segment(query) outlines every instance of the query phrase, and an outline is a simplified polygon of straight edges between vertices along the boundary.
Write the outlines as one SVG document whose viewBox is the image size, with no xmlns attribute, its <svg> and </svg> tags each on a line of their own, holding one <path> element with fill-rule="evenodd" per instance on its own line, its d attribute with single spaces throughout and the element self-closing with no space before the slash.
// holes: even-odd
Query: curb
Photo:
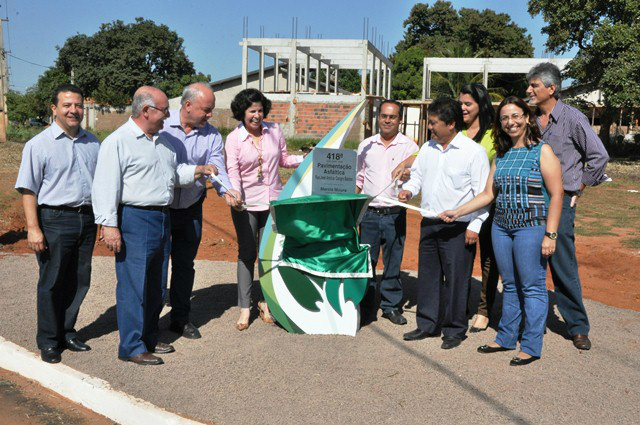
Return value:
<svg viewBox="0 0 640 425">
<path fill-rule="evenodd" d="M 63 364 L 49 364 L 44 362 L 35 354 L 7 340 L 0 336 L 0 367 L 19 374 L 29 379 L 36 381 L 43 386 L 116 422 L 123 425 L 135 424 L 140 425 L 177 424 L 202 425 L 202 423 L 182 417 L 176 414 L 164 410 L 150 403 L 113 389 L 107 381 L 87 375 Z"/>
</svg>

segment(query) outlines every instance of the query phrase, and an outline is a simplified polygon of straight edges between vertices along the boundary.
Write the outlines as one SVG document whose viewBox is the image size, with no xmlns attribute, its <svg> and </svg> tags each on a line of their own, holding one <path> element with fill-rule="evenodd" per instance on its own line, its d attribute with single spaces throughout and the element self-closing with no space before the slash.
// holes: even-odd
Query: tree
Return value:
<svg viewBox="0 0 640 425">
<path fill-rule="evenodd" d="M 34 114 L 34 111 L 37 110 L 37 99 L 33 90 L 29 90 L 24 94 L 14 91 L 9 91 L 7 94 L 7 101 L 8 117 L 9 121 L 19 124 L 24 124 L 29 118 L 42 118 L 43 115 Z"/>
<path fill-rule="evenodd" d="M 80 34 L 69 38 L 59 50 L 55 69 L 68 77 L 72 74 L 74 82 L 84 90 L 86 95 L 94 98 L 96 102 L 122 108 L 129 104 L 136 89 L 143 85 L 153 85 L 165 91 L 169 97 L 179 96 L 183 87 L 191 82 L 211 80 L 209 76 L 195 72 L 193 64 L 188 58 L 184 50 L 183 39 L 165 25 L 157 25 L 152 21 L 137 17 L 134 24 L 125 24 L 119 20 L 101 25 L 100 30 L 91 36 Z"/>
<path fill-rule="evenodd" d="M 456 11 L 449 1 L 437 0 L 432 6 L 422 3 L 414 5 L 409 16 L 404 22 L 405 36 L 396 47 L 396 52 L 392 58 L 394 62 L 394 78 L 392 82 L 395 97 L 402 99 L 421 97 L 423 61 L 424 57 L 447 57 L 449 52 L 464 56 L 456 57 L 530 57 L 534 53 L 530 35 L 526 35 L 526 30 L 513 23 L 509 15 L 486 9 L 482 11 L 466 8 Z M 482 74 L 434 75 L 432 89 L 432 96 L 443 95 L 452 95 L 452 90 L 466 82 L 482 81 Z M 501 84 L 493 88 L 493 93 L 515 93 L 523 95 L 525 87 L 523 76 L 511 74 L 498 74 L 491 77 L 490 82 Z"/>
<path fill-rule="evenodd" d="M 541 30 L 549 36 L 546 45 L 548 49 L 556 53 L 565 53 L 577 46 L 579 49 L 578 54 L 568 65 L 565 71 L 566 76 L 574 79 L 577 83 L 593 89 L 599 88 L 603 94 L 605 109 L 602 117 L 600 137 L 606 144 L 609 140 L 609 132 L 613 113 L 619 113 L 620 108 L 638 108 L 640 104 L 640 19 L 640 0 L 591 0 L 587 1 L 571 0 L 556 2 L 549 0 L 530 0 L 528 12 L 533 16 L 541 13 L 547 25 Z"/>
</svg>

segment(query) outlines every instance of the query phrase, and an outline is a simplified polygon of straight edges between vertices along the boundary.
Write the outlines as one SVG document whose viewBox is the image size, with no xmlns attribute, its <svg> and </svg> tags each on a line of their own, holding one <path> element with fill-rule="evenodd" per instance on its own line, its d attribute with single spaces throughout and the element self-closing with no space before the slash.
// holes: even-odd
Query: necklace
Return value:
<svg viewBox="0 0 640 425">
<path fill-rule="evenodd" d="M 259 148 L 257 142 L 256 144 L 256 139 L 252 137 L 252 143 L 258 153 L 258 167 L 257 176 L 259 180 L 263 180 L 263 172 L 262 168 L 263 158 L 262 135 L 258 140 L 260 146 Z"/>
</svg>

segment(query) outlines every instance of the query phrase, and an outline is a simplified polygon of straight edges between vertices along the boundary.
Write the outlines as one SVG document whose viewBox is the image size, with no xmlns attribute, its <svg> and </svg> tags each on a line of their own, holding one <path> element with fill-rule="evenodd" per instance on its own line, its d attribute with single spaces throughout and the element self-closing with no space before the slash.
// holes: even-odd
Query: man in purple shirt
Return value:
<svg viewBox="0 0 640 425">
<path fill-rule="evenodd" d="M 567 329 L 575 347 L 581 350 L 590 350 L 591 344 L 588 335 L 590 329 L 588 317 L 583 303 L 575 249 L 574 225 L 576 204 L 585 187 L 598 185 L 606 179 L 605 171 L 609 157 L 602 143 L 590 125 L 583 113 L 559 100 L 559 94 L 561 87 L 561 74 L 559 69 L 551 63 L 542 63 L 532 67 L 527 76 L 529 84 L 527 91 L 531 103 L 536 105 L 537 122 L 542 134 L 542 139 L 549 144 L 561 162 L 565 195 L 561 219 L 558 230 L 556 252 L 549 260 L 555 289 L 557 305 L 566 323 Z"/>
<path fill-rule="evenodd" d="M 178 163 L 184 163 L 192 165 L 214 165 L 217 170 L 217 176 L 226 188 L 212 178 L 212 184 L 220 196 L 224 196 L 227 204 L 235 206 L 240 196 L 232 187 L 226 172 L 223 153 L 224 147 L 221 135 L 215 127 L 208 123 L 215 105 L 215 96 L 209 85 L 195 82 L 184 89 L 181 100 L 181 107 L 179 111 L 171 111 L 170 117 L 165 120 L 162 133 L 176 150 Z M 190 319 L 191 297 L 195 276 L 194 263 L 202 235 L 202 204 L 206 195 L 205 183 L 197 180 L 192 187 L 175 189 L 170 211 L 171 219 L 171 250 L 172 270 L 170 286 L 171 320 L 170 329 L 186 338 L 195 339 L 202 337 L 199 331 Z"/>
<path fill-rule="evenodd" d="M 50 363 L 61 362 L 61 352 L 66 348 L 72 351 L 89 351 L 90 347 L 78 339 L 74 328 L 80 307 L 89 289 L 91 273 L 91 262 L 96 233 L 91 201 L 91 190 L 100 144 L 97 138 L 80 127 L 83 117 L 83 95 L 81 89 L 74 85 L 64 84 L 54 90 L 51 107 L 55 120 L 51 125 L 26 143 L 15 188 L 21 193 L 26 220 L 28 245 L 36 254 L 39 267 L 39 278 L 37 288 L 37 343 L 43 361 Z"/>
</svg>

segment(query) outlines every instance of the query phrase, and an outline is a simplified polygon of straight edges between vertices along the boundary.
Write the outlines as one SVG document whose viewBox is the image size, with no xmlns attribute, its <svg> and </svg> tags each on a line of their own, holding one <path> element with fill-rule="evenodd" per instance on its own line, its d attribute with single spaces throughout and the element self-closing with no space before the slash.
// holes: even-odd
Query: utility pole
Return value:
<svg viewBox="0 0 640 425">
<path fill-rule="evenodd" d="M 6 52 L 4 48 L 2 22 L 5 19 L 0 19 L 0 143 L 6 143 L 6 133 L 8 122 L 6 97 L 8 90 L 8 84 L 6 60 Z"/>
</svg>

